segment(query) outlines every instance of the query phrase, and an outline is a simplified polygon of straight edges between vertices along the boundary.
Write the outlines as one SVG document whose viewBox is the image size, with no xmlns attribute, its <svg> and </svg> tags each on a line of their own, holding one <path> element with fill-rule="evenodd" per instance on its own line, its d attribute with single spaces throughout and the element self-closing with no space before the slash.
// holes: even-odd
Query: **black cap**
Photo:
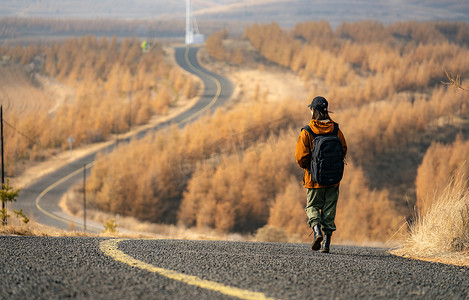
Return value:
<svg viewBox="0 0 469 300">
<path fill-rule="evenodd" d="M 322 96 L 318 96 L 314 98 L 310 105 L 307 106 L 311 109 L 313 109 L 322 112 L 327 112 L 328 108 L 328 104 L 327 100 L 323 97 Z"/>
</svg>

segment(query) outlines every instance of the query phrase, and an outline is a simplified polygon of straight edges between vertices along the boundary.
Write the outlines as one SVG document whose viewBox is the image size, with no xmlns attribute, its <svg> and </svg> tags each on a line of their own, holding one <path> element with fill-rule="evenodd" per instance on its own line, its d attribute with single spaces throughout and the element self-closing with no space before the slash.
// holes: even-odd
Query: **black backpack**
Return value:
<svg viewBox="0 0 469 300">
<path fill-rule="evenodd" d="M 313 181 L 326 186 L 334 185 L 340 182 L 343 176 L 344 166 L 343 149 L 341 141 L 338 136 L 339 127 L 338 124 L 334 123 L 334 129 L 332 133 L 322 134 L 315 134 L 308 124 L 303 129 L 305 130 L 314 138 L 313 143 L 313 148 L 311 152 L 312 157 L 309 171 L 310 171 Z"/>
</svg>

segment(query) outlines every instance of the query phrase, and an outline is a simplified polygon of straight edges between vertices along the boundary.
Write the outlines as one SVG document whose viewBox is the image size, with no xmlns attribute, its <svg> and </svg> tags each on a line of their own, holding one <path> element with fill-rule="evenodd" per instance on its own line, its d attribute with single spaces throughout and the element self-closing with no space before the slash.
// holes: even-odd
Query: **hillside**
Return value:
<svg viewBox="0 0 469 300">
<path fill-rule="evenodd" d="M 126 0 L 84 1 L 35 1 L 31 0 L 9 1 L 0 2 L 0 41 L 28 43 L 32 40 L 45 42 L 75 36 L 87 35 L 128 37 L 133 35 L 143 38 L 183 40 L 184 35 L 185 9 L 185 1 L 147 0 L 124 1 Z M 361 0 L 348 1 L 338 0 L 324 0 L 311 2 L 307 0 L 231 0 L 227 1 L 213 0 L 192 0 L 192 8 L 202 34 L 209 35 L 225 27 L 232 34 L 241 36 L 245 26 L 255 23 L 268 23 L 275 22 L 284 28 L 292 28 L 299 22 L 306 22 L 312 20 L 324 20 L 330 23 L 333 28 L 337 28 L 342 22 L 354 22 L 367 19 L 387 24 L 403 21 L 465 21 L 469 19 L 469 4 L 463 1 L 455 0 L 446 1 L 443 6 L 440 1 L 431 1 L 413 0 L 409 1 Z"/>
<path fill-rule="evenodd" d="M 325 21 L 300 23 L 288 31 L 275 24 L 256 24 L 245 28 L 242 40 L 230 39 L 227 30 L 209 36 L 199 58 L 206 67 L 228 75 L 236 85 L 235 96 L 227 107 L 204 117 L 183 129 L 176 127 L 131 143 L 97 159 L 87 185 L 90 208 L 150 222 L 231 233 L 253 234 L 272 230 L 280 233 L 284 240 L 297 241 L 308 240 L 304 212 L 304 190 L 301 184 L 301 171 L 294 160 L 293 153 L 299 130 L 311 117 L 306 105 L 314 95 L 322 95 L 329 99 L 333 119 L 340 124 L 350 148 L 345 176 L 341 186 L 341 205 L 338 212 L 336 239 L 343 242 L 387 242 L 415 213 L 414 206 L 424 210 L 426 204 L 416 196 L 430 192 L 425 177 L 434 171 L 417 171 L 436 146 L 443 143 L 453 152 L 468 145 L 456 141 L 468 139 L 468 118 L 467 93 L 449 88 L 443 84 L 446 68 L 465 79 L 469 74 L 468 56 L 469 26 L 464 23 L 436 22 L 410 22 L 387 25 L 369 21 L 343 24 L 336 29 Z M 164 49 L 157 46 L 149 53 L 141 53 L 136 38 L 123 41 L 86 37 L 42 48 L 22 48 L 24 58 L 31 49 L 46 58 L 45 71 L 47 75 L 80 89 L 81 102 L 66 113 L 82 115 L 83 107 L 105 107 L 94 112 L 95 119 L 75 128 L 86 143 L 94 140 L 95 132 L 81 129 L 93 126 L 97 130 L 107 129 L 107 135 L 129 130 L 127 109 L 120 116 L 112 113 L 116 103 L 128 103 L 129 95 L 140 94 L 143 112 L 162 114 L 193 86 L 186 74 L 181 74 L 164 60 Z M 435 179 L 444 185 L 458 169 L 458 163 L 447 166 Z M 4 50 L 20 62 L 22 55 L 5 46 Z M 81 83 L 95 83 L 91 94 Z M 107 59 L 120 59 L 120 64 L 113 64 Z M 100 123 L 103 116 L 109 117 L 109 123 Z M 89 65 L 89 61 L 101 62 L 97 66 Z M 76 47 L 93 51 L 74 51 Z"/>
<path fill-rule="evenodd" d="M 170 109 L 180 107 L 196 96 L 200 83 L 195 79 L 189 78 L 173 65 L 161 44 L 150 42 L 149 49 L 141 50 L 141 41 L 134 38 L 128 38 L 118 42 L 116 37 L 111 39 L 88 36 L 43 46 L 36 44 L 25 46 L 0 45 L 0 55 L 3 65 L 0 69 L 0 104 L 5 106 L 4 117 L 9 126 L 4 130 L 5 138 L 8 142 L 5 146 L 6 172 L 7 176 L 18 176 L 24 169 L 23 164 L 48 159 L 58 151 L 69 149 L 69 136 L 73 137 L 73 147 L 104 141 L 113 136 L 129 132 L 136 126 L 148 123 L 154 115 L 164 116 L 168 114 Z"/>
</svg>

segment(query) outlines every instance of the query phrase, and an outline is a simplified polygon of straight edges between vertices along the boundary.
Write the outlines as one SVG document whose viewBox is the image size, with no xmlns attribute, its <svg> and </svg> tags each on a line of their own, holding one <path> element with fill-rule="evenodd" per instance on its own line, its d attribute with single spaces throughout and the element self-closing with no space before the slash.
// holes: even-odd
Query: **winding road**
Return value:
<svg viewBox="0 0 469 300">
<path fill-rule="evenodd" d="M 17 202 L 11 205 L 13 209 L 23 209 L 26 215 L 43 224 L 66 230 L 70 228 L 79 229 L 84 227 L 83 219 L 71 216 L 62 211 L 58 204 L 63 195 L 75 184 L 83 179 L 83 169 L 85 165 L 88 170 L 92 167 L 97 151 L 66 165 L 58 170 L 41 178 L 34 183 L 22 189 Z M 222 76 L 207 70 L 200 65 L 197 59 L 198 48 L 192 47 L 176 47 L 175 52 L 175 57 L 178 64 L 187 71 L 201 78 L 204 85 L 204 92 L 195 105 L 188 110 L 155 127 L 141 131 L 137 135 L 138 139 L 144 137 L 148 132 L 160 130 L 173 124 L 177 124 L 181 128 L 198 117 L 223 105 L 229 100 L 233 90 L 232 82 Z M 86 227 L 87 231 L 102 232 L 103 225 L 87 221 Z M 110 152 L 114 148 L 115 143 L 100 151 Z M 128 142 L 130 138 L 122 140 L 118 143 Z"/>
<path fill-rule="evenodd" d="M 333 245 L 329 254 L 311 251 L 310 244 L 140 239 L 115 239 L 84 237 L 28 237 L 0 236 L 0 299 L 194 299 L 469 299 L 469 268 L 412 260 L 391 255 L 384 249 Z M 90 166 L 97 153 L 93 153 L 39 180 L 22 191 L 17 204 L 41 223 L 67 229 L 71 221 L 82 227 L 81 220 L 75 220 L 61 212 L 57 205 L 62 194 L 75 182 L 81 179 L 83 164 Z M 158 130 L 173 123 L 183 126 L 207 111 L 224 104 L 228 100 L 233 87 L 227 80 L 200 67 L 196 59 L 196 48 L 176 48 L 176 59 L 182 67 L 201 77 L 205 85 L 204 95 L 192 109 L 150 130 Z M 139 138 L 147 133 L 141 132 Z"/>
</svg>

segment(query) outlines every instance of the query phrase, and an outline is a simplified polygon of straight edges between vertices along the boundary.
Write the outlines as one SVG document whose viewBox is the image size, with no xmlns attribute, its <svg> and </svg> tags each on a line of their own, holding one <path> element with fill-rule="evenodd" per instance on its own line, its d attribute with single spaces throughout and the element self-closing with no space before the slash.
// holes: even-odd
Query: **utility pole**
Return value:
<svg viewBox="0 0 469 300">
<path fill-rule="evenodd" d="M 4 144 L 3 125 L 3 107 L 1 104 L 0 109 L 0 123 L 1 123 L 0 127 L 0 131 L 1 141 L 0 140 L 1 146 L 1 176 L 2 190 L 5 182 L 4 173 Z M 2 198 L 2 209 L 4 213 L 3 216 L 3 226 L 7 225 L 5 208 L 6 210 L 6 204 L 4 200 Z"/>
<path fill-rule="evenodd" d="M 74 140 L 71 134 L 68 139 L 70 152 L 70 158 L 72 158 L 72 145 L 74 142 Z"/>
<path fill-rule="evenodd" d="M 128 92 L 129 108 L 129 121 L 128 119 L 129 127 L 129 131 L 131 130 L 132 122 L 132 107 L 131 103 L 132 101 L 131 92 Z"/>
<path fill-rule="evenodd" d="M 86 232 L 86 164 L 84 164 L 83 169 L 83 194 L 84 212 L 84 232 Z"/>
</svg>

